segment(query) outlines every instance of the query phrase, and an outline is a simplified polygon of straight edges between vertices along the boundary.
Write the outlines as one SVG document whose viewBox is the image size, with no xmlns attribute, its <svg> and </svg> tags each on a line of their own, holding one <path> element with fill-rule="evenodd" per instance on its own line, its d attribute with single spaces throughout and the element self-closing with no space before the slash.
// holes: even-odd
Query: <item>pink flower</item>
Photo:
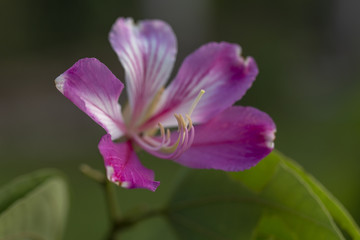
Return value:
<svg viewBox="0 0 360 240">
<path fill-rule="evenodd" d="M 192 168 L 209 168 L 230 171 L 238 171 L 250 168 L 272 151 L 276 128 L 271 118 L 265 113 L 251 107 L 231 106 L 242 97 L 255 79 L 258 69 L 254 59 L 250 57 L 244 58 L 240 56 L 242 50 L 238 45 L 225 42 L 217 43 L 209 43 L 201 47 L 186 58 L 174 80 L 164 89 L 173 67 L 177 50 L 176 38 L 170 26 L 160 20 L 150 20 L 142 21 L 135 25 L 132 19 L 119 18 L 113 26 L 109 36 L 110 42 L 125 70 L 125 77 L 129 101 L 122 111 L 118 101 L 124 86 L 105 65 L 95 58 L 85 58 L 80 60 L 55 80 L 57 89 L 107 131 L 107 135 L 103 136 L 99 144 L 99 149 L 104 159 L 109 180 L 125 188 L 144 188 L 155 191 L 159 184 L 154 178 L 154 173 L 142 165 L 134 150 L 134 146 L 139 146 L 146 151 L 160 158 L 169 159 Z M 121 137 L 126 141 L 118 143 L 112 141 Z M 178 130 L 172 132 L 168 129 L 178 126 Z"/>
</svg>

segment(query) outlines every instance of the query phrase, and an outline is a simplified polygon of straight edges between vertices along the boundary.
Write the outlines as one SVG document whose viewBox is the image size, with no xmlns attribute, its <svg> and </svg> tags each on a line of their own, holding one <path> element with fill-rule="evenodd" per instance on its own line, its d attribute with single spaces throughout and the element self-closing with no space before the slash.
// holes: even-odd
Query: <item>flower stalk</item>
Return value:
<svg viewBox="0 0 360 240">
<path fill-rule="evenodd" d="M 111 225 L 111 229 L 110 230 L 107 238 L 105 239 L 111 240 L 115 239 L 115 234 L 117 231 L 117 225 L 122 222 L 120 211 L 118 204 L 117 197 L 116 199 L 116 194 L 113 183 L 108 180 L 103 173 L 85 164 L 84 164 L 80 166 L 80 171 L 86 176 L 90 178 L 101 185 L 103 187 L 105 195 L 107 210 L 108 208 L 108 214 Z"/>
<path fill-rule="evenodd" d="M 146 210 L 134 216 L 130 216 L 122 217 L 120 211 L 117 198 L 115 189 L 113 183 L 109 181 L 103 173 L 83 163 L 80 167 L 80 171 L 86 176 L 98 183 L 102 186 L 104 190 L 110 223 L 110 228 L 108 233 L 105 238 L 105 240 L 115 240 L 117 233 L 126 228 L 136 224 L 141 221 L 151 217 L 164 214 L 167 211 L 164 209 L 156 209 Z"/>
</svg>

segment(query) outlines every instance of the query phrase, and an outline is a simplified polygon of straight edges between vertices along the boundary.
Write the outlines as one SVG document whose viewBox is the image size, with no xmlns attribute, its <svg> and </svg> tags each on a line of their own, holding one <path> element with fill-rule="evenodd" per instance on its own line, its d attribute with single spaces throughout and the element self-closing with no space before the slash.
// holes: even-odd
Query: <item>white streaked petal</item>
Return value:
<svg viewBox="0 0 360 240">
<path fill-rule="evenodd" d="M 125 130 L 120 106 L 118 100 L 123 88 L 123 84 L 115 77 L 107 67 L 95 58 L 86 58 L 80 60 L 55 80 L 56 86 L 60 92 L 94 120 L 96 122 L 106 130 L 112 137 L 114 139 L 121 137 Z"/>
<path fill-rule="evenodd" d="M 176 113 L 184 115 L 202 88 L 206 91 L 191 117 L 194 123 L 202 123 L 208 121 L 224 110 L 232 105 L 242 97 L 255 79 L 258 70 L 254 59 L 250 57 L 245 59 L 240 55 L 241 49 L 238 45 L 224 42 L 219 43 L 210 43 L 201 47 L 185 59 L 177 75 L 165 91 L 155 114 L 143 127 L 152 126 L 160 122 L 165 126 L 176 126 L 176 121 L 173 120 L 172 114 Z"/>
<path fill-rule="evenodd" d="M 109 36 L 110 43 L 117 54 L 125 70 L 127 89 L 131 111 L 132 125 L 142 121 L 146 114 L 146 109 L 160 88 L 164 86 L 172 70 L 176 55 L 177 47 L 176 39 L 171 27 L 164 22 L 159 20 L 155 20 L 141 21 L 136 25 L 132 19 L 127 19 L 119 18 L 113 26 Z"/>
</svg>

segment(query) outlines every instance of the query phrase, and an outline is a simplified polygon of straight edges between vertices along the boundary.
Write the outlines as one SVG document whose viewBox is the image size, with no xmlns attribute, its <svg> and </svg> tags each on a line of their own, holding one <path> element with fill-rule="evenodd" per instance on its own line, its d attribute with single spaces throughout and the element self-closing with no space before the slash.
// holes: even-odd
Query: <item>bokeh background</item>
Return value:
<svg viewBox="0 0 360 240">
<path fill-rule="evenodd" d="M 105 234 L 108 224 L 102 192 L 98 185 L 80 174 L 78 167 L 82 162 L 103 170 L 102 159 L 97 149 L 97 144 L 104 131 L 56 90 L 53 80 L 79 59 L 85 57 L 96 57 L 108 66 L 119 79 L 124 80 L 123 70 L 107 39 L 108 33 L 115 19 L 121 16 L 132 17 L 136 20 L 156 18 L 165 20 L 172 26 L 177 36 L 179 50 L 174 74 L 184 57 L 208 41 L 227 41 L 241 44 L 244 56 L 251 55 L 256 59 L 260 70 L 259 76 L 240 104 L 254 106 L 270 114 L 278 126 L 276 148 L 297 161 L 327 187 L 345 206 L 360 224 L 360 81 L 360 14 L 360 0 L 311 0 L 295 1 L 275 0 L 271 1 L 233 0 L 180 0 L 108 0 L 104 1 L 88 0 L 0 0 L 0 151 L 0 186 L 19 175 L 44 167 L 59 168 L 67 174 L 71 193 L 71 208 L 65 239 L 100 239 Z M 162 182 L 157 192 L 153 193 L 143 190 L 118 190 L 119 200 L 124 210 L 139 205 L 159 206 L 167 199 L 176 175 L 183 168 L 169 161 L 153 159 L 143 155 L 143 163 L 156 171 L 156 179 Z"/>
</svg>

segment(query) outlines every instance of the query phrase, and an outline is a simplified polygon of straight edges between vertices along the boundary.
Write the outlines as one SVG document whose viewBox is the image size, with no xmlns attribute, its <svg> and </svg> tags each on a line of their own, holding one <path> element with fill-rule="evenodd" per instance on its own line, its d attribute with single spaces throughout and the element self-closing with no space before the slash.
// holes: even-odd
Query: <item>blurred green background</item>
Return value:
<svg viewBox="0 0 360 240">
<path fill-rule="evenodd" d="M 48 167 L 59 168 L 67 174 L 71 190 L 71 210 L 65 239 L 99 239 L 105 234 L 108 224 L 101 188 L 80 174 L 77 167 L 83 162 L 99 169 L 103 169 L 102 159 L 97 149 L 97 144 L 104 131 L 56 90 L 53 80 L 82 57 L 96 57 L 108 66 L 119 79 L 124 80 L 123 70 L 107 39 L 108 33 L 116 18 L 121 16 L 132 17 L 136 20 L 155 18 L 166 20 L 172 27 L 177 36 L 179 49 L 174 74 L 184 58 L 201 45 L 210 41 L 227 41 L 241 44 L 244 56 L 251 55 L 256 59 L 260 70 L 259 76 L 240 104 L 254 106 L 270 114 L 278 126 L 276 148 L 295 160 L 324 184 L 345 206 L 360 224 L 360 153 L 359 149 L 360 123 L 360 70 L 359 66 L 360 54 L 360 0 L 249 1 L 189 0 L 144 0 L 140 1 L 118 0 L 97 1 L 93 0 L 35 0 L 31 1 L 13 0 L 0 0 L 0 107 L 1 111 L 0 126 L 0 185 L 4 184 L 15 177 L 39 168 Z M 157 160 L 144 155 L 142 159 L 145 165 L 155 170 L 157 180 L 162 182 L 155 194 L 144 190 L 127 191 L 119 188 L 119 200 L 124 210 L 139 205 L 159 206 L 166 200 L 176 176 L 184 168 L 165 160 Z"/>
</svg>

